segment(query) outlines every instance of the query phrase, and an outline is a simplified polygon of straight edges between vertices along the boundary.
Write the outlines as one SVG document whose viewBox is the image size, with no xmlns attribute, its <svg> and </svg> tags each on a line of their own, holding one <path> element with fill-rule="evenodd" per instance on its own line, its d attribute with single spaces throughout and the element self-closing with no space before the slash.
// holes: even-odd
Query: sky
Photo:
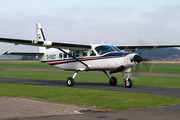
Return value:
<svg viewBox="0 0 180 120">
<path fill-rule="evenodd" d="M 86 44 L 90 44 L 90 40 L 92 44 L 100 44 L 103 42 L 104 44 L 121 45 L 149 45 L 180 44 L 180 0 L 52 0 L 48 1 L 42 0 L 1 0 L 0 3 L 1 7 L 0 12 L 0 37 L 7 38 L 14 38 L 32 40 L 36 40 L 36 22 L 40 21 L 46 38 L 46 40 L 57 42 L 80 43 Z M 34 52 L 37 50 L 36 47 L 20 45 L 16 46 L 12 44 L 6 43 L 0 43 L 0 55 L 7 50 L 16 52 L 19 51 L 30 52 L 30 51 Z"/>
</svg>

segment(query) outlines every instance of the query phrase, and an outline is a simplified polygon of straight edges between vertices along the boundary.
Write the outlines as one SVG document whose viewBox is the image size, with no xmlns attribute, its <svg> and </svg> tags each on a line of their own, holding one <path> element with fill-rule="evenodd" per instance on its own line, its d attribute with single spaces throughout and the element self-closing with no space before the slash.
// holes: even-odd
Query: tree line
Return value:
<svg viewBox="0 0 180 120">
<path fill-rule="evenodd" d="M 159 48 L 155 49 L 149 49 L 151 50 L 145 49 L 140 49 L 135 52 L 137 53 L 143 57 L 143 58 L 152 57 L 159 57 L 164 58 L 171 57 L 173 55 L 180 55 L 180 50 L 173 48 Z"/>
</svg>

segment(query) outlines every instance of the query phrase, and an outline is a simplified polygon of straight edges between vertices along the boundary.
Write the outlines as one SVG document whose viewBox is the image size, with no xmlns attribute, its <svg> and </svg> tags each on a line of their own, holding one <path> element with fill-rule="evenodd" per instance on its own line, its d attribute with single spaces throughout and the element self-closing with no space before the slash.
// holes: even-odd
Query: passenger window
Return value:
<svg viewBox="0 0 180 120">
<path fill-rule="evenodd" d="M 90 56 L 96 56 L 96 55 L 92 49 L 90 52 Z"/>
<path fill-rule="evenodd" d="M 64 53 L 64 58 L 67 58 L 67 54 Z"/>
<path fill-rule="evenodd" d="M 72 55 L 68 57 L 71 57 L 73 54 L 73 52 L 69 52 L 69 54 Z"/>
<path fill-rule="evenodd" d="M 59 58 L 62 58 L 62 53 L 59 53 Z"/>
<path fill-rule="evenodd" d="M 87 51 L 84 51 L 82 52 L 83 56 L 87 56 Z"/>
<path fill-rule="evenodd" d="M 73 54 L 74 57 L 79 57 L 79 51 L 74 51 Z"/>
</svg>

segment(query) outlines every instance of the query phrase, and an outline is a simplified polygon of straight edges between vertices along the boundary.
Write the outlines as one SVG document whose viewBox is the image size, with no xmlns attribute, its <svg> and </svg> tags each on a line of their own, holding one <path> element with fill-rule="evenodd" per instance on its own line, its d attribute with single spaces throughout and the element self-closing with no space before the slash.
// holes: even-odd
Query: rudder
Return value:
<svg viewBox="0 0 180 120">
<path fill-rule="evenodd" d="M 37 41 L 46 41 L 43 31 L 43 30 L 39 21 L 38 21 L 36 25 L 37 31 Z M 47 49 L 44 47 L 38 47 L 38 52 L 41 53 L 39 52 L 43 52 Z"/>
</svg>

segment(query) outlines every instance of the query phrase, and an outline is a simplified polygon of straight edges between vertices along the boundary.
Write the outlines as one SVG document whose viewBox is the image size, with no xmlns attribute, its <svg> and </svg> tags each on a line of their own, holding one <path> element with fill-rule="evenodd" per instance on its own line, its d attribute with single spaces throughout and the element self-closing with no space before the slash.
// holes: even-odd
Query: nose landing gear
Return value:
<svg viewBox="0 0 180 120">
<path fill-rule="evenodd" d="M 131 79 L 131 73 L 125 72 L 123 73 L 123 77 L 124 79 L 123 80 L 126 87 L 127 88 L 131 88 L 133 85 L 133 83 Z"/>
</svg>

